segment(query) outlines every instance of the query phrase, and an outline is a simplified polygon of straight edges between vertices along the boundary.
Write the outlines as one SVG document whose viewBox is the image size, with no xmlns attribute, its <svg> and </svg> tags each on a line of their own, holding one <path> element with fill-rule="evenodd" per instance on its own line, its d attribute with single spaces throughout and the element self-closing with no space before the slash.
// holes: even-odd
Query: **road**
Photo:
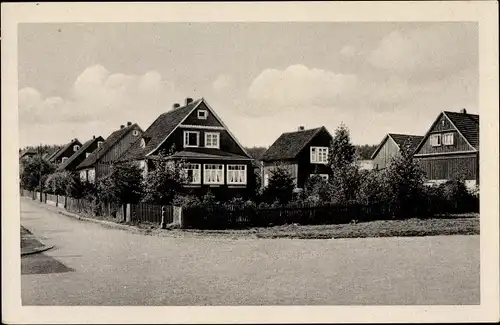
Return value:
<svg viewBox="0 0 500 325">
<path fill-rule="evenodd" d="M 22 257 L 22 305 L 127 305 L 171 306 L 188 305 L 388 305 L 479 304 L 479 236 L 461 236 L 385 238 L 330 240 L 252 239 L 186 238 L 157 237 L 135 234 L 122 230 L 105 228 L 98 224 L 82 222 L 53 212 L 36 202 L 21 198 L 21 224 L 48 245 L 56 247 L 44 253 Z"/>
</svg>

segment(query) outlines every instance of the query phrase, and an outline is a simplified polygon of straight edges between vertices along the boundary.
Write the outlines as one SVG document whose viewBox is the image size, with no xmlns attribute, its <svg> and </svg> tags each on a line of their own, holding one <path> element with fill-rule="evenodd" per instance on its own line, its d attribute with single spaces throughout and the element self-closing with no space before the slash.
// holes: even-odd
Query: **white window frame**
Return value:
<svg viewBox="0 0 500 325">
<path fill-rule="evenodd" d="M 186 176 L 188 175 L 189 170 L 192 170 L 195 176 L 194 171 L 197 171 L 197 178 L 192 181 L 188 181 L 188 184 L 201 184 L 201 164 L 197 163 L 187 163 L 183 165 L 183 170 Z M 192 168 L 195 167 L 196 165 L 196 168 Z"/>
<path fill-rule="evenodd" d="M 312 146 L 310 148 L 310 162 L 314 164 L 327 164 L 328 162 L 329 147 Z M 324 160 L 320 160 L 320 152 L 323 151 L 324 156 Z"/>
<path fill-rule="evenodd" d="M 133 130 L 133 136 L 138 136 L 139 135 L 139 131 L 137 130 Z"/>
<path fill-rule="evenodd" d="M 74 152 L 78 151 L 80 147 L 79 145 L 74 145 L 73 148 Z"/>
<path fill-rule="evenodd" d="M 216 185 L 220 185 L 224 184 L 224 165 L 222 164 L 204 164 L 203 169 L 203 183 L 205 184 Z M 218 181 L 213 181 L 209 180 L 209 172 L 213 170 L 220 171 L 220 180 Z M 215 169 L 209 168 L 207 168 L 212 166 L 218 166 L 218 167 L 222 166 L 222 168 Z"/>
<path fill-rule="evenodd" d="M 220 147 L 220 133 L 218 132 L 205 132 L 204 135 L 205 147 L 208 148 L 214 148 L 219 149 Z M 215 137 L 217 138 L 216 145 L 210 144 L 212 145 L 208 145 L 208 141 L 207 141 L 209 136 L 211 136 L 213 142 L 213 136 L 217 136 Z"/>
<path fill-rule="evenodd" d="M 91 153 L 89 152 L 87 152 L 85 157 L 87 158 L 87 156 L 88 158 Z"/>
<path fill-rule="evenodd" d="M 441 146 L 442 143 L 441 138 L 441 134 L 431 134 L 429 140 L 431 146 L 433 147 L 437 147 Z"/>
<path fill-rule="evenodd" d="M 264 187 L 267 187 L 269 184 L 269 173 L 265 173 L 264 176 Z"/>
<path fill-rule="evenodd" d="M 70 158 L 66 157 L 62 157 L 61 162 L 62 163 L 64 163 Z"/>
<path fill-rule="evenodd" d="M 98 141 L 97 143 L 97 147 L 100 148 L 102 146 L 103 142 L 104 141 Z"/>
<path fill-rule="evenodd" d="M 145 139 L 143 138 L 141 138 L 140 142 L 140 146 L 141 148 L 145 148 L 146 144 Z"/>
<path fill-rule="evenodd" d="M 446 146 L 450 146 L 454 145 L 454 134 L 453 132 L 449 132 L 442 135 L 442 144 Z M 452 140 L 450 141 L 446 141 L 450 139 Z"/>
<path fill-rule="evenodd" d="M 184 131 L 183 135 L 184 141 L 183 140 L 184 146 L 184 148 L 195 147 L 199 147 L 199 131 Z M 189 139 L 189 134 L 190 134 L 192 133 L 196 134 L 197 142 L 197 144 L 195 145 L 190 145 L 187 143 Z"/>
<path fill-rule="evenodd" d="M 203 110 L 201 109 L 197 111 L 197 118 L 200 119 L 206 120 L 208 116 L 208 110 Z M 200 114 L 201 113 L 203 114 Z"/>
<path fill-rule="evenodd" d="M 228 164 L 226 168 L 227 170 L 226 169 L 227 184 L 236 185 L 246 185 L 247 183 L 247 165 Z M 231 174 L 241 174 L 240 176 L 242 175 L 243 180 L 242 182 L 238 181 L 232 181 L 231 178 Z M 230 169 L 232 168 L 239 168 L 237 169 Z M 241 177 L 237 177 L 238 179 Z M 241 168 L 243 169 L 238 169 Z"/>
</svg>

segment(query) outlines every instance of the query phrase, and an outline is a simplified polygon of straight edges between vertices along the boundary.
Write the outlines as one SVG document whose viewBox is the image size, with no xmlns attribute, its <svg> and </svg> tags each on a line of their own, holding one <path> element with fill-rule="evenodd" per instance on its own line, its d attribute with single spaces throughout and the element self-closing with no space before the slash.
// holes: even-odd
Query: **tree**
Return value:
<svg viewBox="0 0 500 325">
<path fill-rule="evenodd" d="M 140 167 L 134 163 L 125 163 L 121 164 L 116 164 L 112 165 L 110 174 L 97 183 L 98 198 L 102 201 L 124 204 L 127 203 L 135 203 L 139 201 L 143 193 L 142 184 L 143 180 L 142 171 Z"/>
<path fill-rule="evenodd" d="M 293 193 L 295 186 L 294 181 L 289 172 L 283 165 L 278 165 L 271 170 L 269 178 L 268 185 L 263 192 L 263 196 L 266 201 L 270 203 L 277 201 L 282 204 L 288 203 L 293 197 Z"/>
<path fill-rule="evenodd" d="M 364 145 L 355 145 L 357 155 L 359 156 L 359 159 L 366 160 L 371 159 L 371 156 L 376 149 L 378 145 L 370 145 L 366 144 Z"/>
<path fill-rule="evenodd" d="M 356 150 L 355 146 L 351 143 L 349 131 L 347 127 L 342 123 L 337 129 L 334 137 L 331 144 L 329 152 L 329 164 L 333 171 L 346 166 L 354 164 Z"/>
<path fill-rule="evenodd" d="M 41 190 L 46 179 L 55 169 L 53 165 L 41 158 L 41 155 L 37 155 L 35 156 L 26 158 L 22 163 L 21 173 L 20 178 L 21 186 L 28 190 Z"/>
<path fill-rule="evenodd" d="M 170 204 L 172 200 L 175 196 L 183 191 L 183 186 L 188 180 L 183 168 L 184 162 L 179 160 L 173 160 L 167 161 L 165 155 L 161 154 L 153 161 L 154 169 L 148 172 L 148 174 L 145 179 L 144 190 L 144 196 L 143 201 L 148 202 L 165 205 L 166 204 Z"/>
<path fill-rule="evenodd" d="M 246 147 L 245 149 L 250 156 L 254 159 L 256 160 L 260 160 L 262 156 L 267 149 L 266 147 L 259 147 L 255 146 L 253 147 Z"/>
</svg>

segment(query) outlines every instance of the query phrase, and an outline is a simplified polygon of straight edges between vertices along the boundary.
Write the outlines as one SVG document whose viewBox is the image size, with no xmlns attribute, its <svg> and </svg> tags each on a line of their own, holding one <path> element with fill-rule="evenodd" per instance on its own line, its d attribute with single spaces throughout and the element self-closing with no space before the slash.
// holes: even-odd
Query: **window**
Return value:
<svg viewBox="0 0 500 325">
<path fill-rule="evenodd" d="M 430 136 L 430 142 L 431 146 L 435 147 L 437 146 L 441 146 L 441 135 L 439 134 L 434 134 Z"/>
<path fill-rule="evenodd" d="M 246 169 L 246 165 L 227 165 L 227 184 L 245 184 L 247 183 L 246 176 L 247 176 Z"/>
<path fill-rule="evenodd" d="M 443 136 L 443 144 L 446 145 L 453 145 L 454 143 L 454 134 L 452 133 L 445 133 Z"/>
<path fill-rule="evenodd" d="M 142 138 L 140 143 L 140 147 L 143 148 L 145 148 L 146 144 L 146 142 L 144 138 Z"/>
<path fill-rule="evenodd" d="M 219 148 L 219 140 L 220 134 L 217 132 L 206 132 L 205 135 L 205 147 L 208 148 Z"/>
<path fill-rule="evenodd" d="M 89 157 L 90 153 L 86 153 L 86 158 Z"/>
<path fill-rule="evenodd" d="M 198 147 L 199 145 L 199 132 L 195 131 L 184 131 L 184 147 Z"/>
<path fill-rule="evenodd" d="M 224 184 L 224 166 L 221 164 L 205 164 L 204 167 L 204 184 Z"/>
<path fill-rule="evenodd" d="M 73 149 L 75 152 L 79 150 L 80 146 L 79 145 L 75 145 L 74 144 Z"/>
<path fill-rule="evenodd" d="M 100 148 L 102 146 L 103 142 L 104 141 L 98 141 L 97 143 L 97 147 Z"/>
<path fill-rule="evenodd" d="M 187 177 L 189 183 L 192 184 L 200 184 L 201 182 L 201 175 L 200 164 L 193 164 L 189 163 L 185 165 L 184 165 L 183 169 Z"/>
<path fill-rule="evenodd" d="M 311 153 L 311 163 L 326 164 L 328 161 L 328 147 L 311 147 L 310 151 Z"/>
<path fill-rule="evenodd" d="M 87 177 L 88 181 L 93 183 L 95 180 L 95 169 L 90 169 L 89 168 Z"/>
<path fill-rule="evenodd" d="M 133 136 L 138 136 L 139 135 L 139 131 L 138 130 L 134 130 L 133 132 Z"/>
<path fill-rule="evenodd" d="M 206 110 L 199 110 L 198 109 L 197 114 L 198 119 L 207 119 L 208 113 L 208 111 Z"/>
<path fill-rule="evenodd" d="M 264 187 L 267 187 L 269 183 L 269 174 L 266 173 L 264 176 Z"/>
<path fill-rule="evenodd" d="M 62 163 L 64 163 L 70 158 L 66 157 L 63 157 L 62 159 Z"/>
<path fill-rule="evenodd" d="M 323 180 L 328 181 L 329 177 L 329 175 L 327 174 L 310 174 L 310 177 L 317 176 L 321 177 Z"/>
</svg>

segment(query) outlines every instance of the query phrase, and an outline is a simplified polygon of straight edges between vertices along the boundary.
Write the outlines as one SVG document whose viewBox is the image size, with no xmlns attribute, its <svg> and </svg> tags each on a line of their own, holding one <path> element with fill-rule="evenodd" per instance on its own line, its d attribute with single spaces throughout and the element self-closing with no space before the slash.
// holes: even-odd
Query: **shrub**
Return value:
<svg viewBox="0 0 500 325">
<path fill-rule="evenodd" d="M 292 200 L 294 193 L 295 184 L 293 179 L 288 171 L 283 165 L 278 165 L 270 171 L 270 175 L 268 185 L 264 190 L 262 195 L 264 199 L 268 202 L 273 202 L 277 201 L 282 204 L 287 203 Z"/>
<path fill-rule="evenodd" d="M 187 207 L 200 204 L 200 201 L 198 197 L 191 195 L 184 195 L 178 194 L 176 195 L 175 195 L 172 201 L 172 205 L 184 207 Z"/>
<path fill-rule="evenodd" d="M 124 163 L 124 164 L 111 165 L 111 171 L 109 175 L 102 179 L 97 183 L 97 189 L 99 201 L 119 203 L 121 204 L 130 203 L 137 203 L 140 199 L 143 192 L 142 185 L 142 170 L 135 163 Z"/>
<path fill-rule="evenodd" d="M 24 159 L 21 163 L 22 165 L 20 171 L 20 182 L 22 187 L 28 190 L 32 191 L 36 190 L 40 190 L 40 183 L 43 187 L 49 175 L 55 170 L 55 166 L 43 159 L 39 156 L 35 156 Z"/>
</svg>

